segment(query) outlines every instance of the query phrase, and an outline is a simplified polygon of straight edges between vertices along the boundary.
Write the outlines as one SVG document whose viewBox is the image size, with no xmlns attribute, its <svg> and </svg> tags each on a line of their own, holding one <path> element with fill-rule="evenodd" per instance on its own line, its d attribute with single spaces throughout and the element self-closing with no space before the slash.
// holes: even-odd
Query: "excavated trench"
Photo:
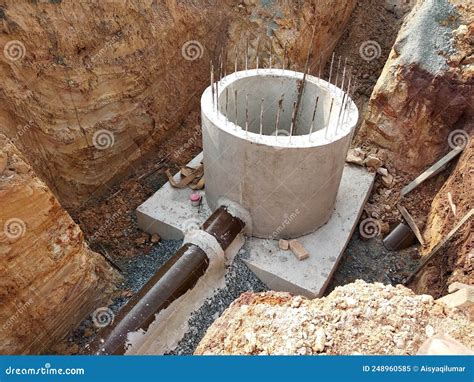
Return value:
<svg viewBox="0 0 474 382">
<path fill-rule="evenodd" d="M 79 315 L 88 317 L 79 324 L 73 317 L 57 332 L 46 326 L 51 339 L 41 344 L 39 331 L 44 317 L 51 315 L 44 303 L 36 313 L 27 297 L 29 293 L 42 302 L 45 290 L 23 278 L 38 279 L 33 273 L 7 277 L 10 291 L 1 295 L 12 307 L 1 318 L 17 317 L 19 306 L 30 312 L 25 332 L 36 339 L 30 342 L 14 332 L 0 353 L 87 353 L 99 329 L 110 324 L 121 309 L 181 246 L 180 240 L 161 240 L 138 229 L 135 209 L 167 181 L 165 170 L 177 171 L 202 150 L 199 98 L 208 81 L 209 59 L 216 63 L 225 56 L 229 72 L 234 66 L 234 51 L 237 66 L 255 65 L 257 55 L 261 66 L 273 64 L 304 72 L 311 32 L 303 23 L 305 16 L 319 20 L 313 50 L 319 53 L 310 58 L 309 73 L 327 79 L 331 76 L 331 55 L 334 50 L 334 72 L 346 59 L 353 76 L 352 96 L 362 116 L 367 110 L 371 93 L 386 61 L 404 17 L 409 10 L 404 2 L 360 0 L 317 13 L 310 6 L 273 4 L 270 8 L 246 4 L 236 9 L 226 3 L 218 10 L 206 1 L 198 6 L 165 6 L 145 11 L 122 30 L 114 22 L 100 26 L 100 12 L 83 5 L 48 5 L 35 28 L 46 35 L 55 35 L 46 46 L 37 41 L 25 43 L 33 30 L 14 29 L 8 40 L 25 41 L 23 60 L 1 65 L 2 76 L 9 81 L 1 97 L 8 100 L 0 111 L 1 130 L 18 149 L 32 168 L 17 170 L 22 163 L 11 166 L 13 155 L 9 150 L 10 170 L 33 176 L 33 196 L 49 187 L 52 191 L 38 198 L 35 207 L 49 212 L 52 219 L 64 220 L 68 230 L 60 233 L 52 244 L 44 243 L 47 261 L 38 260 L 40 269 L 50 272 L 60 247 L 69 247 L 70 257 L 82 255 L 75 269 L 61 262 L 61 272 L 72 272 L 71 283 L 84 283 L 104 292 L 103 297 L 85 292 L 77 304 L 82 306 Z M 384 222 L 379 236 L 368 240 L 358 232 L 354 234 L 326 292 L 359 279 L 395 285 L 404 281 L 416 268 L 421 260 L 417 245 L 401 251 L 388 251 L 382 244 L 382 236 L 400 220 L 394 201 L 382 179 L 378 177 L 367 205 L 383 205 L 383 212 L 376 210 L 377 218 Z M 187 333 L 176 346 L 166 351 L 170 354 L 192 354 L 210 324 L 237 298 L 245 291 L 264 292 L 268 288 L 242 263 L 248 254 L 242 249 L 226 270 L 224 285 L 190 316 Z M 445 172 L 421 186 L 411 203 L 417 206 L 418 216 L 428 216 L 430 203 L 456 165 L 451 165 Z M 59 37 L 58 11 L 64 12 L 69 6 L 78 14 L 73 23 L 88 22 L 85 27 L 110 37 L 100 43 L 92 37 L 94 33 Z M 3 10 L 2 17 L 8 25 L 38 13 L 40 5 L 17 6 L 11 1 Z M 35 222 L 27 214 L 21 217 L 26 233 L 47 229 L 54 235 L 56 223 Z M 260 102 L 252 102 L 249 110 L 253 117 L 248 132 L 259 133 Z M 231 98 L 228 105 L 220 109 L 239 110 L 236 120 L 245 125 L 244 101 Z M 126 20 L 131 10 L 100 5 L 102 13 L 116 12 Z M 368 58 L 361 45 L 376 40 L 376 56 Z M 412 174 L 399 171 L 395 182 L 400 185 L 412 178 Z M 312 106 L 309 101 L 302 104 L 303 118 L 311 119 Z M 285 126 L 291 124 L 291 101 L 282 116 Z M 10 251 L 8 260 L 17 267 L 27 267 L 27 261 L 18 261 Z M 330 103 L 327 99 L 316 120 L 324 120 Z M 249 63 L 243 58 L 246 48 L 243 42 L 250 35 Z M 373 144 L 362 145 L 369 153 L 383 155 Z M 242 80 L 237 87 L 259 89 L 260 83 L 249 84 Z M 273 123 L 264 124 L 264 135 L 273 135 Z M 80 264 L 86 264 L 93 277 L 83 276 Z M 194 36 L 190 33 L 199 26 L 207 33 Z M 436 285 L 436 298 L 444 293 L 444 285 Z M 361 219 L 373 217 L 371 208 L 366 208 Z M 289 28 L 299 37 L 293 40 L 284 28 Z M 291 27 L 280 26 L 279 17 L 290 23 Z M 18 85 L 26 83 L 28 91 L 21 93 Z M 9 266 L 0 269 L 8 276 L 13 268 Z M 160 41 L 159 46 L 147 46 L 148 41 Z M 23 203 L 28 197 L 26 192 L 16 203 Z M 275 116 L 277 107 L 264 109 Z M 315 87 L 308 90 L 315 95 L 322 90 Z M 53 299 L 68 301 L 68 297 L 57 295 Z M 82 246 L 82 235 L 92 251 Z M 282 83 L 273 88 L 279 96 Z M 253 94 L 260 101 L 261 94 Z M 310 132 L 301 130 L 300 136 Z"/>
</svg>

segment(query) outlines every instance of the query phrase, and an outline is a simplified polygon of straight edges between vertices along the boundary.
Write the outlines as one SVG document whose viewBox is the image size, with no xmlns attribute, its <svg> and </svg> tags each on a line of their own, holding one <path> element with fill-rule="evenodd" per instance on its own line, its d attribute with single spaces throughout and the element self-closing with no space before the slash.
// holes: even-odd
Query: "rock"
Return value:
<svg viewBox="0 0 474 382">
<path fill-rule="evenodd" d="M 388 187 L 391 187 L 393 183 L 394 177 L 390 174 L 387 175 L 382 177 L 383 184 Z"/>
<path fill-rule="evenodd" d="M 364 165 L 368 167 L 372 168 L 376 170 L 380 167 L 382 166 L 382 162 L 379 158 L 372 154 L 371 155 L 370 153 L 364 161 Z"/>
<path fill-rule="evenodd" d="M 323 328 L 318 328 L 315 334 L 315 336 L 314 343 L 312 347 L 315 352 L 321 352 L 324 350 L 326 342 L 326 334 Z"/>
<path fill-rule="evenodd" d="M 448 287 L 448 293 L 453 293 L 459 290 L 464 289 L 470 288 L 470 289 L 474 288 L 474 286 L 458 282 L 453 282 L 455 283 L 451 283 Z"/>
<path fill-rule="evenodd" d="M 388 171 L 387 169 L 383 167 L 379 167 L 377 170 L 377 173 L 383 176 L 387 176 L 388 175 Z"/>
<path fill-rule="evenodd" d="M 361 149 L 359 148 L 349 149 L 346 159 L 346 162 L 351 163 L 353 163 L 360 166 L 363 166 L 366 153 Z"/>
<path fill-rule="evenodd" d="M 449 133 L 457 129 L 465 130 L 464 136 L 469 133 L 468 122 L 464 127 L 458 123 L 462 115 L 465 121 L 473 118 L 472 99 L 472 67 L 463 64 L 462 58 L 471 56 L 472 42 L 471 11 L 457 6 L 456 0 L 426 0 L 419 1 L 404 21 L 388 59 L 372 93 L 356 142 L 373 143 L 386 149 L 391 163 L 397 171 L 412 171 L 416 175 L 433 163 L 433 158 L 438 158 L 446 153 Z M 457 19 L 456 23 L 440 22 L 440 20 Z M 386 0 L 390 3 L 401 3 L 401 0 Z"/>
<path fill-rule="evenodd" d="M 307 259 L 309 257 L 309 253 L 306 249 L 298 240 L 294 239 L 289 241 L 289 247 L 293 253 L 297 258 L 300 261 Z"/>
<path fill-rule="evenodd" d="M 431 337 L 435 334 L 435 330 L 432 325 L 427 325 L 425 329 L 425 333 L 427 337 Z"/>
<path fill-rule="evenodd" d="M 441 302 L 452 308 L 456 308 L 463 311 L 470 319 L 474 319 L 474 287 L 470 287 L 468 288 L 462 288 L 437 300 L 439 302 Z"/>
<path fill-rule="evenodd" d="M 153 234 L 151 237 L 150 241 L 154 244 L 159 242 L 161 239 L 159 235 L 157 234 Z"/>
<path fill-rule="evenodd" d="M 438 334 L 427 339 L 421 346 L 417 353 L 419 355 L 474 355 L 474 351 L 463 345 L 461 342 L 457 341 L 450 336 L 446 334 Z"/>
<path fill-rule="evenodd" d="M 289 244 L 288 240 L 282 239 L 280 239 L 278 244 L 280 249 L 284 250 L 288 250 L 289 248 Z"/>
<path fill-rule="evenodd" d="M 454 311 L 448 315 L 443 313 L 443 304 L 435 301 L 431 304 L 425 304 L 421 302 L 422 297 L 416 295 L 409 289 L 401 285 L 394 287 L 377 283 L 371 284 L 358 280 L 354 283 L 336 287 L 326 298 L 306 299 L 281 292 L 245 293 L 235 300 L 209 328 L 197 348 L 195 354 L 235 355 L 256 354 L 285 354 L 289 355 L 319 353 L 323 352 L 331 355 L 360 353 L 365 354 L 388 354 L 407 355 L 416 354 L 422 343 L 433 333 L 440 333 L 448 328 L 451 335 L 468 348 L 474 346 L 474 338 L 465 334 L 472 332 L 472 325 L 461 312 Z M 345 310 L 339 307 L 339 302 L 344 302 Z"/>
<path fill-rule="evenodd" d="M 6 153 L 9 159 L 8 167 L 11 171 L 11 178 L 2 177 L 0 220 L 2 227 L 0 233 L 0 252 L 9 251 L 0 268 L 0 322 L 7 325 L 7 330 L 1 330 L 0 354 L 17 354 L 25 352 L 31 354 L 50 352 L 52 346 L 69 335 L 73 329 L 77 327 L 83 319 L 99 307 L 106 306 L 111 293 L 106 292 L 118 278 L 117 274 L 100 255 L 90 250 L 85 241 L 82 231 L 60 204 L 46 184 L 39 179 L 14 146 L 0 133 L 0 152 Z M 14 267 L 6 266 L 5 259 Z M 37 291 L 42 293 L 25 293 L 29 291 Z"/>
<path fill-rule="evenodd" d="M 149 239 L 149 238 L 148 234 L 144 233 L 143 233 L 135 240 L 135 244 L 139 246 L 143 246 Z"/>
<path fill-rule="evenodd" d="M 8 163 L 8 157 L 7 153 L 0 152 L 0 174 L 1 176 L 7 167 Z"/>
</svg>

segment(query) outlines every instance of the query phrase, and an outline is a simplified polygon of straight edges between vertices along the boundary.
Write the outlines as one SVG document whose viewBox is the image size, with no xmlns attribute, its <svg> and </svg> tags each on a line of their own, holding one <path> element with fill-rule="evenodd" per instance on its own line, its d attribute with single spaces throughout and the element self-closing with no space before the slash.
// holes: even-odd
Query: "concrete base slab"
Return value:
<svg viewBox="0 0 474 382">
<path fill-rule="evenodd" d="M 279 249 L 277 240 L 253 238 L 248 238 L 244 246 L 250 256 L 245 262 L 258 278 L 272 290 L 285 291 L 310 297 L 317 297 L 322 295 L 355 228 L 373 185 L 375 174 L 368 172 L 365 168 L 346 164 L 343 173 L 333 213 L 327 223 L 314 232 L 298 239 L 310 253 L 310 257 L 300 262 L 291 252 Z M 175 189 L 168 182 L 136 210 L 139 227 L 150 234 L 157 233 L 164 239 L 182 239 L 187 230 L 199 228 L 211 213 L 203 194 L 203 203 L 199 208 L 192 206 L 189 200 L 192 189 Z M 197 167 L 202 159 L 202 152 L 187 165 Z M 179 181 L 180 174 L 176 174 L 174 178 Z"/>
<path fill-rule="evenodd" d="M 250 258 L 245 261 L 248 267 L 271 289 L 277 291 L 284 291 L 313 298 L 322 295 L 346 247 L 359 219 L 374 182 L 375 174 L 369 172 L 364 168 L 346 164 L 343 173 L 333 213 L 326 224 L 313 233 L 298 238 L 299 242 L 310 252 L 310 257 L 300 262 L 290 250 L 280 250 L 277 240 L 249 238 L 244 246 L 250 254 Z"/>
</svg>

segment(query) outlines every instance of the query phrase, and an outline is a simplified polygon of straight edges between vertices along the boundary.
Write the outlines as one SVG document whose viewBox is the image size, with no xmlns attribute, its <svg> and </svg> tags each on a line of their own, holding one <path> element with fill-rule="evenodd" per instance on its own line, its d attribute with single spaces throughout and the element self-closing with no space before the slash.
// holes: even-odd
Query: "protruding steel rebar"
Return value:
<svg viewBox="0 0 474 382">
<path fill-rule="evenodd" d="M 220 64 L 219 73 L 219 81 L 221 81 L 223 77 L 223 49 L 221 49 L 221 52 L 219 58 L 219 66 Z"/>
<path fill-rule="evenodd" d="M 289 142 L 291 142 L 291 139 L 293 132 L 296 116 L 296 111 L 297 103 L 295 100 L 293 103 L 292 117 L 291 120 L 290 129 Z"/>
<path fill-rule="evenodd" d="M 225 52 L 224 57 L 224 77 L 227 77 L 227 67 L 228 51 L 227 46 L 225 46 L 224 51 Z"/>
<path fill-rule="evenodd" d="M 336 86 L 337 88 L 339 78 L 339 74 L 341 63 L 341 56 L 339 56 L 338 63 L 336 71 L 335 87 Z"/>
<path fill-rule="evenodd" d="M 226 118 L 226 122 L 225 122 L 227 126 L 228 120 L 228 87 L 226 87 L 225 90 L 225 110 Z"/>
<path fill-rule="evenodd" d="M 342 114 L 345 102 L 346 94 L 347 93 L 344 93 L 342 98 L 339 112 L 338 117 L 336 124 L 335 135 L 337 136 L 339 124 L 341 118 L 341 114 Z"/>
<path fill-rule="evenodd" d="M 275 130 L 275 134 L 277 140 L 278 138 L 279 123 L 280 115 L 282 110 L 283 100 L 283 94 L 282 97 L 278 102 L 278 108 L 276 117 Z"/>
<path fill-rule="evenodd" d="M 286 64 L 287 48 L 287 43 L 285 43 L 284 48 L 283 62 L 282 69 L 282 74 L 283 74 L 286 68 Z"/>
<path fill-rule="evenodd" d="M 319 96 L 317 96 L 315 103 L 314 109 L 313 111 L 311 125 L 309 135 L 309 140 L 311 140 L 311 136 L 314 128 L 315 121 L 315 117 L 319 100 Z"/>
<path fill-rule="evenodd" d="M 341 84 L 341 90 L 344 91 L 345 76 L 346 74 L 346 62 L 344 65 L 342 77 Z M 347 59 L 346 57 L 346 61 L 347 63 Z"/>
<path fill-rule="evenodd" d="M 260 116 L 260 127 L 259 132 L 260 130 L 260 136 L 262 136 L 263 128 L 263 110 L 264 102 L 264 98 L 261 98 Z"/>
<path fill-rule="evenodd" d="M 218 116 L 219 114 L 219 81 L 216 81 L 216 110 Z"/>
<path fill-rule="evenodd" d="M 234 69 L 234 73 L 238 72 L 237 71 L 238 65 L 238 48 L 236 44 L 235 50 L 235 54 Z"/>
<path fill-rule="evenodd" d="M 351 71 L 349 78 L 349 80 L 346 92 L 347 96 L 346 97 L 346 103 L 344 107 L 342 118 L 342 123 L 343 125 L 346 121 L 345 122 L 347 108 L 350 103 L 350 94 L 352 77 L 352 73 Z"/>
<path fill-rule="evenodd" d="M 248 63 L 249 47 L 249 40 L 247 35 L 246 41 L 246 45 L 245 62 L 245 70 L 247 73 L 248 67 Z"/>
<path fill-rule="evenodd" d="M 215 106 L 215 99 L 214 82 L 214 70 L 212 61 L 211 59 L 210 66 L 210 79 L 211 85 L 212 101 L 213 109 Z"/>
<path fill-rule="evenodd" d="M 259 64 L 259 58 L 260 42 L 260 36 L 257 40 L 256 57 L 256 68 L 258 74 Z"/>
<path fill-rule="evenodd" d="M 322 71 L 322 54 L 320 54 L 319 65 L 319 71 L 318 75 L 319 79 L 322 79 L 321 75 Z"/>
<path fill-rule="evenodd" d="M 245 129 L 247 135 L 248 133 L 248 127 L 249 123 L 248 118 L 248 94 L 246 94 L 246 101 L 245 118 Z"/>
<path fill-rule="evenodd" d="M 331 83 L 332 74 L 333 68 L 334 59 L 335 53 L 333 52 L 331 61 L 329 77 L 328 82 L 328 88 Z"/>
<path fill-rule="evenodd" d="M 327 139 L 327 134 L 329 129 L 329 125 L 332 111 L 333 108 L 334 98 L 332 98 L 331 101 L 330 107 L 328 115 L 328 117 L 326 125 L 325 135 L 325 139 Z"/>
<path fill-rule="evenodd" d="M 272 69 L 272 65 L 273 51 L 273 47 L 272 38 L 270 38 L 270 50 L 269 65 L 269 69 Z"/>
<path fill-rule="evenodd" d="M 237 130 L 238 122 L 238 114 L 237 97 L 238 93 L 237 90 L 234 90 L 234 100 L 235 118 L 235 127 Z"/>
</svg>

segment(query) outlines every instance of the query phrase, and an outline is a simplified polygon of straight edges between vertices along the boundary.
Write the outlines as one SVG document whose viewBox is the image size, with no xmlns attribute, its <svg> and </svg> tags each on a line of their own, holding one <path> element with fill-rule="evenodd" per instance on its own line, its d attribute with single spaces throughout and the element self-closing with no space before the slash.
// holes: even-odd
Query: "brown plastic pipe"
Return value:
<svg viewBox="0 0 474 382">
<path fill-rule="evenodd" d="M 90 354 L 124 354 L 128 333 L 136 331 L 140 329 L 147 330 L 150 324 L 154 321 L 155 315 L 195 286 L 200 277 L 207 271 L 210 259 L 203 250 L 194 244 L 185 243 L 158 271 L 126 305 L 120 310 L 112 324 L 99 332 L 96 338 L 90 345 Z M 233 216 L 223 207 L 219 207 L 204 223 L 201 229 L 215 237 L 222 249 L 226 250 L 245 226 L 241 220 Z"/>
</svg>

